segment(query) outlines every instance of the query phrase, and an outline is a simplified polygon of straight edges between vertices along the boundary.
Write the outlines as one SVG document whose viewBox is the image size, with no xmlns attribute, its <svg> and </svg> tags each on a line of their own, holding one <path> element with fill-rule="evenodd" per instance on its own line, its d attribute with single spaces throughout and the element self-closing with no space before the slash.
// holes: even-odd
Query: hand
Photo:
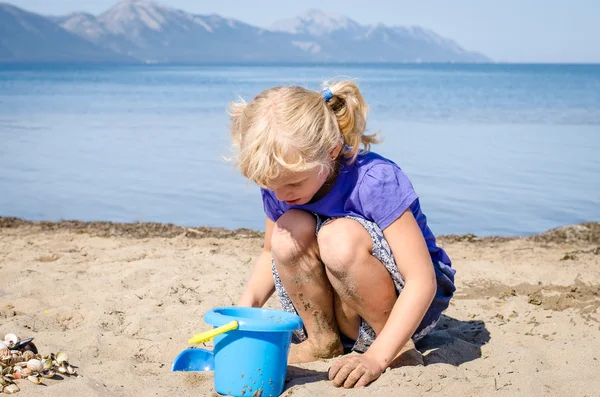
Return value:
<svg viewBox="0 0 600 397">
<path fill-rule="evenodd" d="M 379 378 L 386 368 L 367 353 L 360 355 L 352 355 L 343 357 L 335 362 L 329 371 L 329 378 L 337 388 L 343 385 L 344 388 L 363 387 Z"/>
</svg>

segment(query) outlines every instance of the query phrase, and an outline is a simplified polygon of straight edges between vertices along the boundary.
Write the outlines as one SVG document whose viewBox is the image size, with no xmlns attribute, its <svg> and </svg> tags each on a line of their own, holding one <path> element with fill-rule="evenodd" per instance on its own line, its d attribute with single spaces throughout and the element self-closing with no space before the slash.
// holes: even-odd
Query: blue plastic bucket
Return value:
<svg viewBox="0 0 600 397">
<path fill-rule="evenodd" d="M 277 397 L 283 392 L 286 375 L 288 355 L 293 331 L 302 328 L 302 321 L 298 315 L 277 310 L 241 307 L 214 308 L 205 314 L 204 321 L 209 324 L 217 327 L 235 320 L 239 323 L 238 329 L 220 335 L 214 338 L 214 385 L 215 391 L 221 394 L 233 396 L 244 396 Z"/>
</svg>

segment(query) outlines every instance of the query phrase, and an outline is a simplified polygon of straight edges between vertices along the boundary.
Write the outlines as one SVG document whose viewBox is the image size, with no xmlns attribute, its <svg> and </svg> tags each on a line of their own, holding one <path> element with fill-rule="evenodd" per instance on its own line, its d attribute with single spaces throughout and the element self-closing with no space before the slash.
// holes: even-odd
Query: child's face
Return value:
<svg viewBox="0 0 600 397">
<path fill-rule="evenodd" d="M 308 171 L 296 173 L 287 173 L 283 174 L 273 182 L 269 189 L 274 192 L 278 200 L 284 201 L 289 205 L 300 205 L 308 203 L 323 185 L 327 178 L 326 172 L 320 172 L 319 168 Z"/>
</svg>

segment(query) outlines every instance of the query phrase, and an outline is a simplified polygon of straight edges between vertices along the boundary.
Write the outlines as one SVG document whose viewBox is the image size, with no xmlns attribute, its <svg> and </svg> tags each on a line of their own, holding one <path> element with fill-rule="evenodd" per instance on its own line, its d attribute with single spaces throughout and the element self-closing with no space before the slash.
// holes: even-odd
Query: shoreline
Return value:
<svg viewBox="0 0 600 397">
<path fill-rule="evenodd" d="M 264 237 L 264 232 L 247 228 L 229 229 L 220 227 L 200 226 L 182 226 L 171 223 L 143 222 L 84 221 L 74 220 L 48 221 L 38 221 L 28 220 L 16 217 L 6 217 L 0 216 L 0 229 L 19 228 L 29 228 L 32 232 L 39 231 L 66 231 L 98 237 L 121 237 L 138 239 L 155 237 L 166 238 L 184 237 L 193 238 L 215 238 L 219 239 L 234 238 L 260 238 Z M 522 236 L 478 236 L 472 233 L 443 235 L 436 236 L 436 240 L 441 243 L 470 242 L 505 242 L 517 240 L 526 240 L 543 243 L 600 244 L 600 222 L 590 222 L 561 226 L 539 233 Z"/>
</svg>

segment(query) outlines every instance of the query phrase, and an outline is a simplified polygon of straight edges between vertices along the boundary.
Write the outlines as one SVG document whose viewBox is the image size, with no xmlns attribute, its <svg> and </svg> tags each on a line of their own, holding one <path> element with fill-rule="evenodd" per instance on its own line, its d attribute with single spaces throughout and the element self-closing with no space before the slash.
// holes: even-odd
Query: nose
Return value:
<svg viewBox="0 0 600 397">
<path fill-rule="evenodd" d="M 280 201 L 288 201 L 294 199 L 294 197 L 292 197 L 292 191 L 288 189 L 278 189 L 274 191 L 276 198 Z"/>
</svg>

